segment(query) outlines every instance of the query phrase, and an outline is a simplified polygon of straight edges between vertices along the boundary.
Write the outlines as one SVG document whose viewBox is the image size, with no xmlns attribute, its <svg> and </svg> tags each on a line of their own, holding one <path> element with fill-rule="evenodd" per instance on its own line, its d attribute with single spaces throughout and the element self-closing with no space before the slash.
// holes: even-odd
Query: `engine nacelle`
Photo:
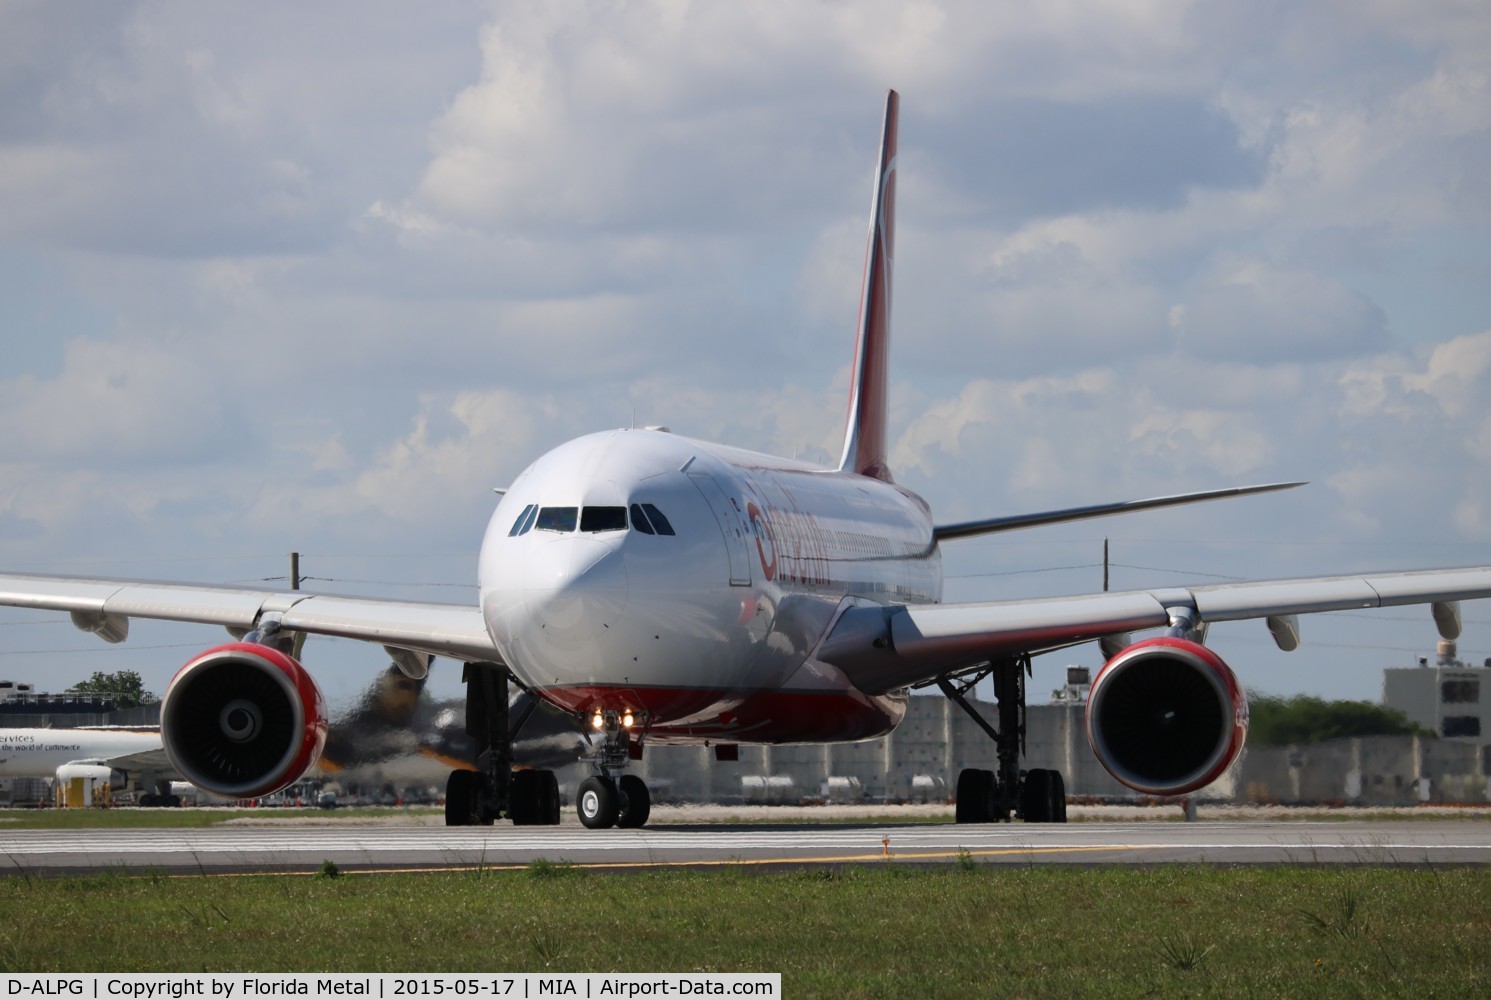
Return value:
<svg viewBox="0 0 1491 1000">
<path fill-rule="evenodd" d="M 327 714 L 323 696 L 311 677 L 295 659 L 271 647 L 249 643 L 231 643 L 208 650 L 189 661 L 173 678 L 161 703 L 161 735 L 167 756 L 182 778 L 211 793 L 230 798 L 247 798 L 269 794 L 294 782 L 318 761 L 327 734 Z"/>
<path fill-rule="evenodd" d="M 1232 672 L 1215 652 L 1191 640 L 1158 636 L 1129 646 L 1105 664 L 1092 684 L 1087 704 L 1086 727 L 1093 753 L 1114 778 L 1139 792 L 1156 795 L 1181 795 L 1216 781 L 1243 749 L 1248 723 L 1248 707 L 1245 693 Z"/>
</svg>

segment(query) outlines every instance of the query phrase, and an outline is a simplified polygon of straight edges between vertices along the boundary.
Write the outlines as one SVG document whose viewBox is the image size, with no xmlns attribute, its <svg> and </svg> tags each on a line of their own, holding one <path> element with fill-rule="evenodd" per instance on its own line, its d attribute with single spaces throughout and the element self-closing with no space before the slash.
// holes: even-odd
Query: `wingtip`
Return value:
<svg viewBox="0 0 1491 1000">
<path fill-rule="evenodd" d="M 1282 482 L 1261 484 L 1237 488 L 1236 493 L 1241 494 L 1251 494 L 1286 490 L 1308 485 L 1309 481 L 1290 481 Z"/>
</svg>

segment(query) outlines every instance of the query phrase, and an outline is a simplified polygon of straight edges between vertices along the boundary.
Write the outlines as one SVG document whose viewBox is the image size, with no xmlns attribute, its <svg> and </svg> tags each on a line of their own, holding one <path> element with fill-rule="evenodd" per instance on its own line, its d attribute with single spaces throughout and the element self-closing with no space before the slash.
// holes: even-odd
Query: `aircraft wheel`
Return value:
<svg viewBox="0 0 1491 1000">
<path fill-rule="evenodd" d="M 513 771 L 509 791 L 508 816 L 515 825 L 537 825 L 541 813 L 540 804 L 541 787 L 538 772 L 530 770 Z"/>
<path fill-rule="evenodd" d="M 577 812 L 583 825 L 591 829 L 601 829 L 613 827 L 617 820 L 619 808 L 619 797 L 616 787 L 609 778 L 592 776 L 584 780 L 579 787 L 576 799 Z"/>
<path fill-rule="evenodd" d="M 634 774 L 624 774 L 619 781 L 621 803 L 616 826 L 628 828 L 639 828 L 645 825 L 650 814 L 650 793 L 644 780 Z"/>
<path fill-rule="evenodd" d="M 146 808 L 152 808 L 159 805 L 159 797 L 154 793 L 145 793 L 139 797 L 139 806 Z"/>
<path fill-rule="evenodd" d="M 1032 769 L 1026 773 L 1021 791 L 1021 816 L 1026 823 L 1043 823 L 1053 821 L 1053 801 L 1051 777 L 1054 772 L 1043 769 Z"/>
<path fill-rule="evenodd" d="M 447 783 L 445 806 L 445 821 L 447 826 L 458 826 L 477 825 L 478 821 L 476 814 L 477 772 L 466 770 L 455 770 L 450 773 Z"/>
<path fill-rule="evenodd" d="M 995 777 L 992 771 L 970 768 L 960 771 L 957 786 L 955 810 L 955 822 L 960 823 L 988 823 L 994 818 L 994 805 Z"/>
</svg>

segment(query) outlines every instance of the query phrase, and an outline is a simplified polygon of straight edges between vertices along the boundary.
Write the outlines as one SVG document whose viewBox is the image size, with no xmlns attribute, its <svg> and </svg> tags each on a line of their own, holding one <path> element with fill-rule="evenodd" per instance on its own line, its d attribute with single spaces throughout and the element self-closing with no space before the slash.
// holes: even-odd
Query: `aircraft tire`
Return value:
<svg viewBox="0 0 1491 1000">
<path fill-rule="evenodd" d="M 1053 800 L 1051 775 L 1055 773 L 1044 769 L 1032 769 L 1026 773 L 1021 792 L 1021 816 L 1026 823 L 1044 823 L 1053 821 Z"/>
<path fill-rule="evenodd" d="M 508 816 L 515 826 L 537 825 L 542 810 L 540 799 L 542 789 L 539 779 L 539 773 L 531 770 L 513 771 L 509 791 Z"/>
<path fill-rule="evenodd" d="M 453 770 L 448 777 L 445 804 L 445 821 L 447 826 L 462 826 L 477 825 L 477 819 L 475 814 L 477 773 L 469 770 Z"/>
<path fill-rule="evenodd" d="M 618 814 L 616 826 L 626 828 L 639 828 L 645 825 L 650 815 L 650 793 L 644 780 L 634 774 L 625 774 L 618 780 L 622 804 Z"/>
<path fill-rule="evenodd" d="M 961 770 L 958 778 L 955 809 L 955 822 L 960 823 L 990 823 L 995 817 L 994 794 L 996 786 L 993 771 L 969 768 Z"/>
<path fill-rule="evenodd" d="M 615 784 L 608 778 L 592 776 L 581 782 L 576 795 L 576 807 L 580 820 L 585 827 L 592 829 L 604 829 L 612 827 L 616 824 L 619 808 L 619 797 Z"/>
</svg>

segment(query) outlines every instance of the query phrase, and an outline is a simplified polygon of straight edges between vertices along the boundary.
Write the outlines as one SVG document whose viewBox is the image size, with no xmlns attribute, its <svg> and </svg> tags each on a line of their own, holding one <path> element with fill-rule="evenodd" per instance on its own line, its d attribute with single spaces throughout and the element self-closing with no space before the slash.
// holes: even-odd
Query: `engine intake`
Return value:
<svg viewBox="0 0 1491 1000">
<path fill-rule="evenodd" d="M 1156 637 L 1133 644 L 1106 663 L 1090 689 L 1086 715 L 1087 734 L 1094 754 L 1115 779 L 1138 791 L 1155 795 L 1183 795 L 1212 783 L 1228 768 L 1243 748 L 1248 724 L 1248 700 L 1231 669 L 1212 650 L 1184 638 Z"/>
<path fill-rule="evenodd" d="M 233 799 L 267 795 L 294 782 L 317 762 L 326 739 L 327 715 L 323 696 L 311 677 L 295 659 L 269 646 L 233 642 L 207 651 L 190 660 L 173 678 L 161 703 L 161 735 L 168 758 L 184 779 L 209 792 Z"/>
</svg>

